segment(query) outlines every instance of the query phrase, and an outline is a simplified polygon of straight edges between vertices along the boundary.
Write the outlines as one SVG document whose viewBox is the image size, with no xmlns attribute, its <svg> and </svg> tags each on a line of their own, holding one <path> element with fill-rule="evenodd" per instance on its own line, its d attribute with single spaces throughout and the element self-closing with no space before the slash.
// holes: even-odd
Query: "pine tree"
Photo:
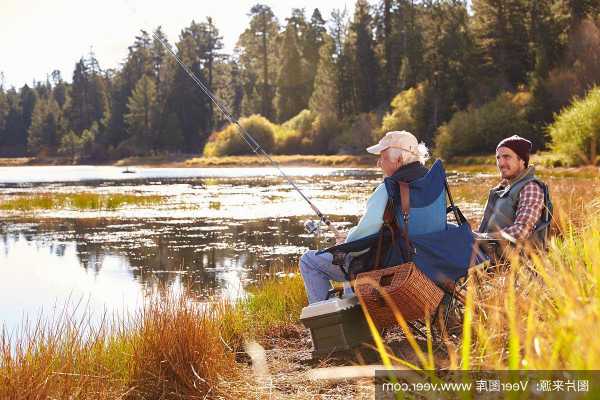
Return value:
<svg viewBox="0 0 600 400">
<path fill-rule="evenodd" d="M 26 154 L 27 132 L 24 125 L 23 116 L 23 109 L 21 103 L 21 96 L 13 87 L 6 92 L 5 97 L 7 105 L 7 111 L 4 124 L 4 131 L 0 137 L 0 154 L 7 156 L 21 156 Z"/>
<path fill-rule="evenodd" d="M 161 52 L 145 30 L 141 30 L 140 35 L 136 36 L 133 44 L 128 47 L 128 56 L 121 70 L 114 74 L 108 93 L 110 108 L 110 114 L 107 123 L 107 143 L 114 147 L 128 139 L 127 134 L 128 130 L 124 118 L 128 111 L 127 108 L 128 100 L 136 84 L 144 75 L 149 76 L 155 76 L 157 58 L 161 56 L 157 54 Z"/>
<path fill-rule="evenodd" d="M 38 99 L 37 93 L 27 85 L 24 85 L 20 91 L 20 100 L 22 116 L 25 131 L 22 139 L 24 144 L 27 142 L 27 131 L 31 124 L 32 116 L 35 105 Z"/>
<path fill-rule="evenodd" d="M 223 49 L 222 37 L 213 22 L 212 18 L 208 17 L 206 23 L 201 25 L 204 32 L 201 55 L 206 72 L 205 74 L 207 78 L 207 86 L 210 91 L 214 91 L 214 77 L 215 65 L 222 61 L 223 55 L 219 52 Z M 208 104 L 209 119 L 208 120 L 207 132 L 211 132 L 213 130 L 215 119 L 215 115 L 213 107 L 213 103 L 209 101 Z"/>
<path fill-rule="evenodd" d="M 77 157 L 81 152 L 83 145 L 81 138 L 77 134 L 71 130 L 66 133 L 61 139 L 59 150 L 59 153 L 70 157 L 74 165 Z"/>
<path fill-rule="evenodd" d="M 225 106 L 227 110 L 231 113 L 234 118 L 239 119 L 241 112 L 243 94 L 243 86 L 241 80 L 239 68 L 238 64 L 233 57 L 220 63 L 215 66 L 213 89 L 216 96 Z M 229 122 L 222 112 L 216 112 L 214 116 L 215 118 L 214 130 L 220 130 Z"/>
<path fill-rule="evenodd" d="M 348 35 L 348 20 L 346 10 L 333 10 L 331 16 L 330 34 L 333 40 L 334 54 L 335 61 L 337 82 L 336 86 L 338 94 L 336 101 L 337 114 L 340 119 L 354 115 L 356 113 L 357 105 L 352 54 L 352 47 L 347 39 Z"/>
<path fill-rule="evenodd" d="M 273 102 L 275 92 L 274 88 L 277 77 L 277 58 L 276 45 L 279 28 L 277 21 L 270 7 L 262 4 L 257 4 L 251 8 L 250 13 L 251 18 L 250 25 L 241 35 L 238 42 L 240 53 L 240 62 L 242 70 L 245 90 L 244 106 L 244 114 L 259 113 L 265 117 L 272 120 L 274 116 Z"/>
<path fill-rule="evenodd" d="M 332 38 L 326 37 L 325 42 L 321 47 L 319 53 L 320 56 L 312 94 L 309 104 L 309 108 L 319 114 L 336 116 L 337 112 L 338 97 L 337 78 L 337 70 L 334 58 L 334 44 Z"/>
<path fill-rule="evenodd" d="M 94 121 L 100 121 L 108 111 L 108 96 L 106 92 L 106 84 L 99 67 L 98 62 L 92 53 L 88 59 L 81 58 L 75 67 L 73 75 L 73 82 L 70 93 L 70 106 L 67 112 L 69 116 L 71 126 L 76 133 L 81 133 L 84 129 L 88 129 Z"/>
<path fill-rule="evenodd" d="M 309 99 L 312 93 L 317 72 L 317 69 L 320 57 L 320 49 L 324 43 L 327 32 L 325 25 L 325 22 L 318 8 L 315 8 L 303 34 L 302 33 L 301 48 L 301 53 L 306 65 L 307 93 L 307 99 Z"/>
<path fill-rule="evenodd" d="M 67 100 L 68 92 L 68 87 L 66 83 L 62 80 L 61 74 L 59 70 L 54 70 L 52 73 L 52 82 L 53 84 L 52 95 L 58 104 L 61 109 L 63 108 Z"/>
<path fill-rule="evenodd" d="M 156 86 L 153 79 L 147 76 L 143 76 L 136 85 L 127 105 L 128 113 L 124 116 L 130 135 L 134 140 L 137 146 L 143 150 L 151 149 L 155 145 L 156 135 L 155 128 L 152 123 L 155 121 L 155 115 L 158 111 L 156 107 Z"/>
<path fill-rule="evenodd" d="M 498 81 L 498 90 L 509 90 L 514 89 L 520 84 L 526 81 L 527 73 L 533 63 L 531 54 L 529 50 L 529 36 L 526 24 L 528 10 L 523 0 L 473 0 L 472 7 L 474 11 L 473 22 L 474 33 L 483 52 L 484 68 L 483 74 L 496 77 Z"/>
<path fill-rule="evenodd" d="M 183 149 L 201 149 L 208 136 L 211 117 L 210 113 L 209 98 L 197 88 L 185 71 L 179 67 L 174 70 L 173 82 L 169 98 L 169 110 L 176 113 L 179 121 L 179 126 L 183 136 Z M 191 25 L 182 31 L 179 42 L 176 43 L 178 57 L 186 64 L 194 75 L 202 82 L 207 83 L 204 53 L 206 35 L 201 25 L 192 21 Z"/>
<path fill-rule="evenodd" d="M 9 110 L 9 106 L 7 97 L 4 91 L 4 89 L 0 84 L 0 144 L 1 146 L 4 130 L 6 125 L 6 121 L 8 114 Z"/>
<path fill-rule="evenodd" d="M 308 100 L 304 98 L 307 92 L 304 76 L 303 64 L 298 47 L 296 27 L 289 22 L 283 34 L 284 38 L 279 52 L 280 56 L 280 64 L 279 75 L 277 81 L 277 89 L 276 106 L 278 117 L 278 121 L 282 122 L 286 121 L 297 114 L 307 106 Z"/>
<path fill-rule="evenodd" d="M 158 133 L 157 144 L 159 148 L 164 149 L 171 151 L 176 151 L 180 149 L 183 143 L 183 135 L 179 125 L 179 120 L 176 113 L 170 112 L 167 116 L 165 120 L 166 122 L 164 128 Z"/>
<path fill-rule="evenodd" d="M 32 115 L 32 121 L 28 133 L 28 141 L 27 145 L 29 153 L 36 154 L 43 150 L 50 154 L 55 152 L 59 144 L 60 139 L 59 134 L 60 128 L 59 124 L 60 116 L 60 109 L 58 104 L 52 97 L 45 99 L 41 99 L 37 101 Z"/>
<path fill-rule="evenodd" d="M 470 78 L 473 74 L 471 68 L 474 49 L 474 43 L 469 32 L 466 2 L 457 0 L 447 1 L 436 1 L 428 2 L 424 17 L 425 37 L 425 48 L 424 57 L 429 84 L 428 99 L 430 106 L 428 111 L 425 141 L 431 143 L 433 135 L 438 126 L 447 121 L 453 113 L 466 107 L 469 102 L 469 88 L 471 83 Z"/>
<path fill-rule="evenodd" d="M 348 36 L 348 48 L 351 52 L 352 68 L 355 84 L 355 95 L 357 108 L 356 112 L 369 112 L 379 105 L 378 80 L 380 69 L 374 48 L 372 18 L 369 5 L 366 0 L 357 0 L 353 21 L 350 25 L 350 32 Z"/>
</svg>

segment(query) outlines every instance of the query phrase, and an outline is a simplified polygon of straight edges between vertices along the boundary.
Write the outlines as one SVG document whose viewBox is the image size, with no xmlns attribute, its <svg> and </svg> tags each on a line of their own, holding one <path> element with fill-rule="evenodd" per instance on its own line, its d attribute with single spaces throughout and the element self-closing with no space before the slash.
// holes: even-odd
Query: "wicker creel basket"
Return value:
<svg viewBox="0 0 600 400">
<path fill-rule="evenodd" d="M 416 267 L 415 263 L 407 263 L 383 269 L 377 269 L 356 275 L 355 292 L 361 297 L 376 325 L 380 329 L 396 324 L 397 322 L 392 309 L 387 303 L 382 292 L 387 293 L 402 315 L 405 320 L 410 321 L 422 318 L 428 315 L 432 317 L 444 294 L 440 288 Z"/>
</svg>

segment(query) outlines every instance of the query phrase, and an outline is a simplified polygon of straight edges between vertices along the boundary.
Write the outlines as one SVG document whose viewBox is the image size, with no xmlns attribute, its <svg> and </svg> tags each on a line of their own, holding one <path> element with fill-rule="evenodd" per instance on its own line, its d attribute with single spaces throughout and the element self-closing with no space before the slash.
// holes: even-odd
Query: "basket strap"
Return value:
<svg viewBox="0 0 600 400">
<path fill-rule="evenodd" d="M 393 201 L 391 198 L 388 198 L 388 202 L 386 203 L 386 207 L 384 211 L 383 219 L 384 225 L 380 231 L 375 258 L 375 262 L 374 269 L 379 269 L 381 266 L 381 254 L 383 250 L 384 232 L 384 227 L 387 227 L 391 232 L 393 237 L 394 228 L 395 220 L 394 209 L 395 209 Z"/>
<path fill-rule="evenodd" d="M 380 265 L 382 248 L 383 242 L 384 233 L 382 228 L 380 231 L 375 257 L 375 261 L 373 269 L 378 269 Z"/>
<path fill-rule="evenodd" d="M 405 262 L 410 262 L 415 254 L 413 246 L 409 239 L 408 229 L 410 208 L 410 193 L 409 184 L 405 182 L 398 182 L 400 190 L 401 204 L 402 213 L 403 219 L 403 224 L 401 232 L 401 236 L 402 236 L 405 244 L 406 252 Z"/>
</svg>

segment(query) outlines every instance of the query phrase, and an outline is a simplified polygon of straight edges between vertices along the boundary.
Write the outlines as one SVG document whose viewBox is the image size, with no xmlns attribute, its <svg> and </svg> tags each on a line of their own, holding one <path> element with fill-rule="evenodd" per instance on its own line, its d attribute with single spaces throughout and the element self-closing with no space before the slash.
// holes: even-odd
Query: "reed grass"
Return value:
<svg viewBox="0 0 600 400">
<path fill-rule="evenodd" d="M 376 161 L 376 157 L 370 156 L 333 155 L 272 155 L 271 158 L 280 165 L 309 166 L 327 166 L 336 167 L 360 166 L 375 167 Z M 270 162 L 263 157 L 253 156 L 226 156 L 222 157 L 203 157 L 193 158 L 185 161 L 185 165 L 189 167 L 215 167 L 226 166 L 230 167 L 251 166 L 269 166 Z"/>
<path fill-rule="evenodd" d="M 463 310 L 463 331 L 457 346 L 447 346 L 449 369 L 477 370 L 600 370 L 600 343 L 597 339 L 597 333 L 600 328 L 600 207 L 597 202 L 574 210 L 586 213 L 576 219 L 587 222 L 575 225 L 568 217 L 573 210 L 558 210 L 558 233 L 550 241 L 546 250 L 526 249 L 512 253 L 509 263 L 491 273 L 479 268 L 472 270 L 467 281 L 466 303 Z M 394 313 L 420 363 L 415 365 L 377 345 L 380 356 L 386 365 L 392 360 L 393 364 L 418 370 L 432 369 L 431 357 L 440 358 L 440 353 L 434 354 L 430 345 L 425 350 L 414 339 L 400 312 L 392 306 Z M 374 330 L 373 334 L 377 340 L 379 333 Z"/>
<path fill-rule="evenodd" d="M 245 341 L 275 334 L 296 322 L 301 309 L 307 303 L 302 280 L 298 275 L 278 279 L 268 279 L 251 288 L 249 297 L 235 303 L 199 304 L 192 302 L 189 293 L 177 298 L 167 296 L 147 303 L 140 313 L 126 318 L 102 318 L 100 323 L 94 323 L 90 315 L 77 316 L 72 312 L 63 311 L 48 317 L 41 316 L 36 322 L 25 321 L 17 332 L 10 334 L 3 330 L 0 335 L 0 399 L 65 398 L 92 399 L 159 399 L 228 398 L 227 382 L 240 378 L 241 365 L 236 362 L 236 353 L 242 349 Z"/>
<path fill-rule="evenodd" d="M 96 325 L 87 317 L 73 318 L 73 314 L 64 313 L 50 320 L 41 318 L 34 324 L 25 323 L 22 330 L 12 337 L 4 331 L 0 337 L 0 399 L 61 398 L 104 399 L 126 398 L 131 399 L 146 399 L 150 398 L 175 399 L 228 397 L 220 387 L 223 380 L 235 378 L 238 372 L 233 353 L 227 350 L 219 334 L 218 312 L 211 308 L 203 308 L 189 302 L 186 298 L 150 302 L 142 312 L 128 320 L 106 322 Z"/>
<path fill-rule="evenodd" d="M 587 217 L 587 223 L 579 228 L 566 221 L 561 221 L 561 234 L 551 240 L 546 253 L 533 252 L 529 258 L 513 257 L 510 268 L 505 272 L 486 277 L 482 287 L 474 291 L 475 301 L 478 305 L 474 311 L 473 329 L 475 340 L 469 350 L 473 365 L 478 368 L 505 369 L 575 369 L 584 370 L 600 368 L 600 343 L 597 339 L 597 332 L 600 326 L 600 214 L 591 212 Z"/>
<path fill-rule="evenodd" d="M 220 389 L 220 383 L 224 380 L 233 379 L 237 373 L 234 354 L 226 348 L 219 331 L 221 315 L 218 310 L 211 307 L 200 307 L 196 304 L 191 303 L 184 297 L 179 299 L 161 299 L 153 302 L 145 309 L 135 326 L 134 335 L 135 348 L 130 358 L 129 378 L 128 385 L 131 391 L 131 398 L 145 399 L 150 398 L 163 398 L 182 399 L 227 396 L 227 393 Z"/>
<path fill-rule="evenodd" d="M 159 204 L 163 201 L 163 196 L 153 195 L 111 194 L 84 193 L 42 193 L 34 195 L 18 195 L 4 200 L 0 200 L 0 210 L 9 211 L 19 211 L 23 212 L 39 210 L 68 209 L 83 210 L 114 210 L 126 206 L 143 206 Z"/>
</svg>

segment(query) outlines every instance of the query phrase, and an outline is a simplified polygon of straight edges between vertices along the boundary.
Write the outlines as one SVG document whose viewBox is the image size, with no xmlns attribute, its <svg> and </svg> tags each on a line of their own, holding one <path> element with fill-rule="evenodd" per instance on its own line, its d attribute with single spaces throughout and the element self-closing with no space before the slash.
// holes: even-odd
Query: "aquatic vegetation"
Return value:
<svg viewBox="0 0 600 400">
<path fill-rule="evenodd" d="M 361 166 L 374 167 L 376 162 L 376 158 L 369 156 L 332 155 L 274 155 L 270 157 L 276 162 L 283 165 L 310 166 L 310 165 L 325 166 Z M 269 161 L 262 157 L 254 156 L 225 156 L 221 157 L 203 157 L 190 159 L 185 162 L 186 166 L 193 167 L 237 166 L 266 166 L 270 165 Z"/>
<path fill-rule="evenodd" d="M 220 201 L 210 201 L 209 203 L 209 207 L 210 209 L 219 210 L 221 209 L 221 205 L 222 205 Z"/>
<path fill-rule="evenodd" d="M 153 195 L 142 195 L 122 194 L 118 193 L 112 194 L 82 193 L 43 193 L 34 195 L 20 195 L 9 198 L 5 200 L 0 200 L 0 210 L 11 211 L 26 211 L 60 209 L 93 210 L 114 210 L 126 206 L 144 206 L 160 204 L 164 200 L 163 196 Z"/>
</svg>

